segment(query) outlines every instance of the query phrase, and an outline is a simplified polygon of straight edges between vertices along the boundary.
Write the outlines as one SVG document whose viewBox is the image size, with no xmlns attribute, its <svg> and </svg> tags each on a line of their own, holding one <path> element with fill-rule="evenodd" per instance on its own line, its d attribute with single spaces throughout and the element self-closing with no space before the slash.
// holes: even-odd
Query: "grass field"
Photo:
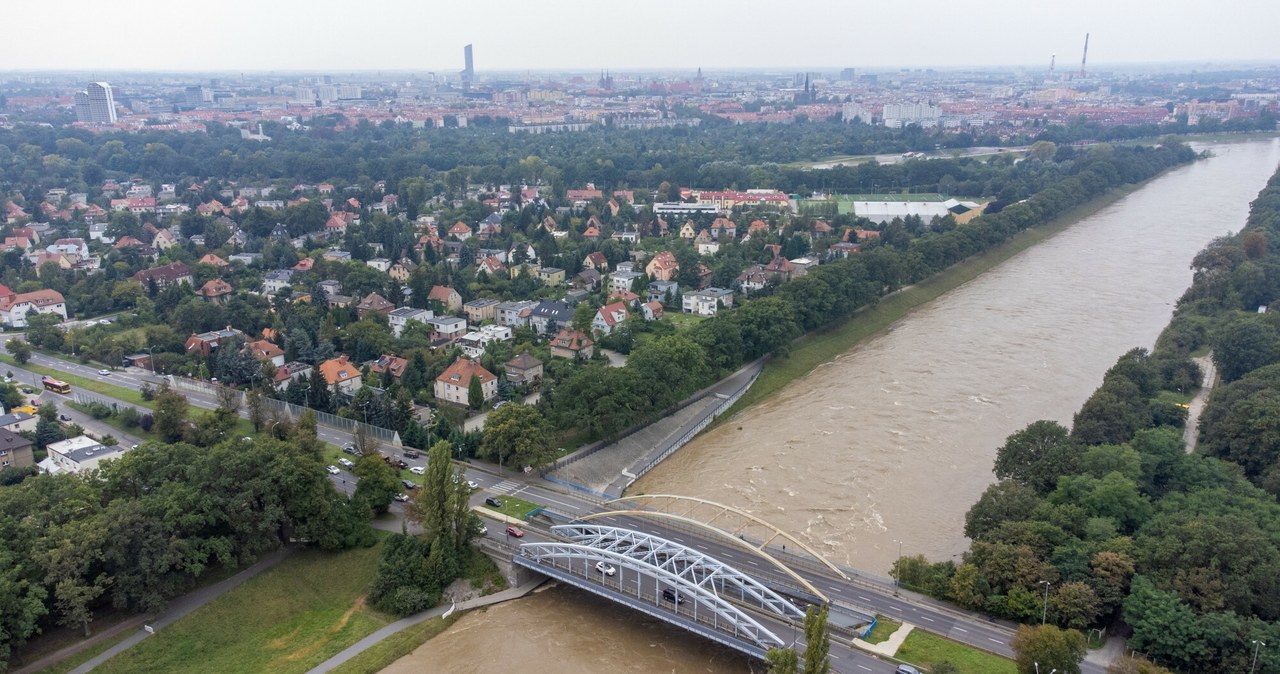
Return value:
<svg viewBox="0 0 1280 674">
<path fill-rule="evenodd" d="M 305 672 L 391 621 L 390 617 L 365 606 L 364 595 L 376 571 L 382 544 L 370 548 L 331 553 L 310 549 L 299 551 L 286 560 L 103 664 L 96 671 L 106 674 L 147 671 L 184 672 Z"/>
<path fill-rule="evenodd" d="M 445 631 L 465 613 L 461 611 L 456 611 L 447 619 L 429 619 L 404 629 L 382 640 L 331 671 L 335 674 L 375 674 L 402 657 L 407 655 L 427 641 Z"/>
<path fill-rule="evenodd" d="M 876 615 L 877 623 L 871 634 L 863 640 L 874 645 L 885 641 L 902 626 L 902 623 L 880 615 Z"/>
<path fill-rule="evenodd" d="M 1017 674 L 1017 667 L 1013 661 L 963 645 L 945 638 L 933 635 L 917 629 L 912 631 L 896 654 L 896 658 L 911 664 L 931 668 L 941 662 L 948 661 L 955 665 L 961 674 Z"/>
<path fill-rule="evenodd" d="M 690 329 L 706 319 L 706 317 L 681 313 L 674 311 L 664 313 L 663 320 L 669 322 L 679 331 L 683 332 Z"/>
<path fill-rule="evenodd" d="M 531 511 L 541 506 L 514 496 L 506 495 L 501 495 L 496 497 L 502 502 L 502 508 L 494 508 L 491 506 L 486 506 L 492 509 L 501 512 L 509 517 L 524 520 Z"/>
<path fill-rule="evenodd" d="M 134 634 L 134 630 L 125 630 L 73 656 L 67 658 L 49 667 L 39 670 L 39 674 L 64 674 L 72 670 Z"/>
<path fill-rule="evenodd" d="M 0 354 L 0 361 L 34 372 L 43 376 L 49 376 L 66 382 L 74 388 L 78 387 L 90 391 L 95 392 L 144 407 L 153 407 L 150 403 L 143 400 L 140 393 L 134 389 L 113 385 L 106 382 L 86 378 L 47 368 L 31 363 L 19 366 L 10 354 Z"/>
<path fill-rule="evenodd" d="M 732 418 L 735 413 L 768 398 L 788 384 L 801 378 L 818 366 L 844 353 L 861 340 L 880 332 L 905 316 L 912 310 L 969 281 L 1026 249 L 1057 234 L 1078 220 L 1099 210 L 1137 189 L 1142 185 L 1134 185 L 1113 192 L 1069 211 L 1051 222 L 1022 232 L 1001 246 L 953 266 L 923 282 L 901 290 L 878 304 L 857 314 L 839 326 L 804 336 L 796 341 L 787 357 L 774 359 L 769 362 L 756 382 L 730 410 L 713 421 L 713 427 Z"/>
</svg>

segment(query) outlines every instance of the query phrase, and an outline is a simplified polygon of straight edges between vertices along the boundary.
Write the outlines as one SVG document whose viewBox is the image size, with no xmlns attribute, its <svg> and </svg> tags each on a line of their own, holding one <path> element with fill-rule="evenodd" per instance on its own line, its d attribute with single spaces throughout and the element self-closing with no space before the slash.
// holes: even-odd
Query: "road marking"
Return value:
<svg viewBox="0 0 1280 674">
<path fill-rule="evenodd" d="M 833 654 L 828 653 L 828 657 L 832 659 L 839 659 L 839 656 L 837 656 Z"/>
<path fill-rule="evenodd" d="M 747 561 L 746 562 L 755 566 L 759 566 L 759 564 L 753 560 L 748 559 L 743 561 Z"/>
<path fill-rule="evenodd" d="M 872 671 L 872 669 L 863 665 L 858 665 L 858 667 L 866 671 Z"/>
<path fill-rule="evenodd" d="M 858 598 L 864 601 L 869 602 L 872 600 L 867 597 L 859 595 Z M 833 589 L 836 587 L 832 585 Z"/>
<path fill-rule="evenodd" d="M 967 630 L 959 627 L 955 627 L 954 629 L 961 632 L 967 633 L 969 631 Z"/>
<path fill-rule="evenodd" d="M 998 644 L 1002 644 L 1002 646 L 1004 642 L 1001 641 L 993 638 L 991 638 L 989 636 L 988 640 Z"/>
<path fill-rule="evenodd" d="M 573 510 L 581 510 L 581 507 L 567 503 L 548 498 L 542 497 L 540 500 L 546 501 L 560 505 Z"/>
<path fill-rule="evenodd" d="M 889 606 L 894 610 L 899 611 L 906 611 L 903 608 L 895 605 L 890 604 Z"/>
<path fill-rule="evenodd" d="M 925 620 L 932 622 L 935 622 L 935 620 L 926 616 L 921 616 L 922 619 Z"/>
</svg>

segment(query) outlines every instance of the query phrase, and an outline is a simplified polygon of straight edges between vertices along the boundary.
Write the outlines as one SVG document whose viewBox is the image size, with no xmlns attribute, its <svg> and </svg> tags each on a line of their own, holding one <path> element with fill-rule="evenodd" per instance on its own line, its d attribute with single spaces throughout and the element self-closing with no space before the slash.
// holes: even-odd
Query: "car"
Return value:
<svg viewBox="0 0 1280 674">
<path fill-rule="evenodd" d="M 614 576 L 616 573 L 616 568 L 602 561 L 598 561 L 595 566 L 596 570 L 607 576 Z"/>
<path fill-rule="evenodd" d="M 29 387 L 24 387 L 20 390 L 23 394 L 27 394 L 29 395 L 34 393 L 35 392 L 33 388 Z"/>
<path fill-rule="evenodd" d="M 418 450 L 410 448 L 406 448 L 402 453 L 404 457 L 408 458 L 413 459 L 419 458 L 420 454 L 419 454 Z"/>
<path fill-rule="evenodd" d="M 496 410 L 502 407 L 508 403 L 508 401 L 500 401 L 494 405 L 493 409 Z"/>
<path fill-rule="evenodd" d="M 131 447 L 131 449 L 138 449 L 140 445 L 138 444 L 132 444 Z"/>
<path fill-rule="evenodd" d="M 62 414 L 63 415 L 59 415 L 59 420 L 64 422 L 68 422 L 72 420 L 71 419 L 68 415 Z"/>
<path fill-rule="evenodd" d="M 912 666 L 903 664 L 898 666 L 895 670 L 895 674 L 921 674 L 919 670 Z"/>
<path fill-rule="evenodd" d="M 497 508 L 502 508 L 502 502 L 498 498 L 490 496 L 492 497 L 486 497 L 484 502 L 486 506 L 491 506 Z"/>
<path fill-rule="evenodd" d="M 524 531 L 516 526 L 508 526 L 506 529 L 506 533 L 510 536 L 520 538 L 524 536 Z"/>
<path fill-rule="evenodd" d="M 468 480 L 467 483 L 468 489 L 475 490 L 479 488 L 479 484 L 473 480 Z"/>
<path fill-rule="evenodd" d="M 410 472 L 417 475 L 423 475 L 425 472 L 425 467 L 419 466 L 415 466 L 408 469 Z"/>
<path fill-rule="evenodd" d="M 359 453 L 353 444 L 347 444 L 342 447 L 341 452 L 354 455 L 359 455 Z"/>
<path fill-rule="evenodd" d="M 345 457 L 339 459 L 338 463 L 344 467 L 349 469 L 354 467 L 355 463 Z"/>
<path fill-rule="evenodd" d="M 400 469 L 404 469 L 409 468 L 409 464 L 402 460 L 394 460 L 394 464 Z"/>
<path fill-rule="evenodd" d="M 110 373 L 110 371 L 106 369 L 99 369 L 98 371 L 98 375 L 103 376 L 108 376 Z"/>
<path fill-rule="evenodd" d="M 487 525 L 480 524 L 477 530 L 478 535 L 485 536 L 488 532 Z"/>
<path fill-rule="evenodd" d="M 395 500 L 401 502 L 406 502 L 410 500 L 408 495 L 404 492 L 397 494 L 394 498 Z"/>
<path fill-rule="evenodd" d="M 330 464 L 327 468 L 329 474 L 333 475 L 340 474 L 340 469 L 336 466 Z"/>
<path fill-rule="evenodd" d="M 109 325 L 111 324 L 111 320 L 109 319 L 101 319 L 98 324 L 105 325 Z"/>
<path fill-rule="evenodd" d="M 410 480 L 405 479 L 401 481 L 406 490 L 412 490 L 418 487 L 417 483 Z"/>
<path fill-rule="evenodd" d="M 679 593 L 672 589 L 668 588 L 662 590 L 662 598 L 678 605 L 684 603 L 685 599 Z"/>
</svg>

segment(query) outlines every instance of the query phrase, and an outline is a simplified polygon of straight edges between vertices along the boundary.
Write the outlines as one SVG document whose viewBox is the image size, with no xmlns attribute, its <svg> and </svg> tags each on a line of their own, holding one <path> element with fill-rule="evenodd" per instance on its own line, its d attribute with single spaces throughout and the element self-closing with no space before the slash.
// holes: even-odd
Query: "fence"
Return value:
<svg viewBox="0 0 1280 674">
<path fill-rule="evenodd" d="M 319 426 L 323 426 L 353 435 L 361 428 L 367 436 L 394 447 L 403 447 L 398 431 L 392 430 L 267 397 L 261 397 L 261 403 L 268 418 L 277 417 L 296 422 L 308 409 L 313 413 Z M 239 390 L 208 382 L 204 382 L 180 377 L 170 376 L 170 380 L 176 389 L 201 393 L 219 398 L 220 392 L 229 392 L 235 395 L 242 408 L 246 404 L 246 394 Z"/>
</svg>

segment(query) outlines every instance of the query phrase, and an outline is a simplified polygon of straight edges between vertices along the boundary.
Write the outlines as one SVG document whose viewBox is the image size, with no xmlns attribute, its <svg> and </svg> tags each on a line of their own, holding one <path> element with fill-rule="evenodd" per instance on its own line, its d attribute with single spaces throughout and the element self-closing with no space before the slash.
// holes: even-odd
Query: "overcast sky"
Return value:
<svg viewBox="0 0 1280 674">
<path fill-rule="evenodd" d="M 2 0 L 0 12 L 6 29 L 0 44 L 0 70 L 119 70 L 202 71 L 322 70 L 326 71 L 389 70 L 455 72 L 462 67 L 462 45 L 474 43 L 476 71 L 511 70 L 677 69 L 893 67 L 897 66 L 1046 65 L 1056 51 L 1060 67 L 1078 68 L 1086 32 L 1090 33 L 1090 64 L 1178 62 L 1200 64 L 1245 60 L 1280 60 L 1280 0 L 700 0 L 596 1 L 438 0 L 218 0 L 192 3 L 169 0 Z"/>
</svg>

